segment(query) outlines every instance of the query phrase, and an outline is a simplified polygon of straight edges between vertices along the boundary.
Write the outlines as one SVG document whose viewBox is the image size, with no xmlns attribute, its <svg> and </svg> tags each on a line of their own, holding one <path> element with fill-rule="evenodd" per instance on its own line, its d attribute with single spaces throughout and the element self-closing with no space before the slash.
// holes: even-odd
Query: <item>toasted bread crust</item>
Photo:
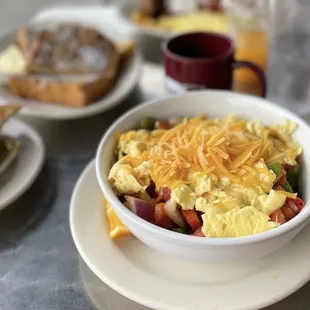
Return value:
<svg viewBox="0 0 310 310">
<path fill-rule="evenodd" d="M 20 105 L 16 104 L 9 104 L 5 105 L 0 105 L 0 127 L 11 117 L 15 114 L 17 113 L 17 112 L 21 107 Z"/>
<path fill-rule="evenodd" d="M 45 81 L 36 76 L 26 76 L 28 77 L 12 76 L 9 82 L 10 91 L 19 96 L 48 103 L 59 103 L 69 105 L 73 107 L 80 107 L 85 106 L 102 97 L 108 92 L 113 85 L 113 80 L 109 79 L 105 76 L 100 76 L 92 81 L 84 82 L 73 82 L 54 80 L 56 81 Z"/>
</svg>

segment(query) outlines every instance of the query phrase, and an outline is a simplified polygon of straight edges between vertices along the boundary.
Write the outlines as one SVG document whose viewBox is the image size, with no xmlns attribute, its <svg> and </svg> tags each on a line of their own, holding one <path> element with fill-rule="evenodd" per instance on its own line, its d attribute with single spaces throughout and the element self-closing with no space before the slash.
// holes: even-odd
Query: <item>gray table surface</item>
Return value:
<svg viewBox="0 0 310 310">
<path fill-rule="evenodd" d="M 132 93 L 121 105 L 106 113 L 86 119 L 70 121 L 44 121 L 28 118 L 22 118 L 40 132 L 45 142 L 47 150 L 47 160 L 39 177 L 30 189 L 17 201 L 0 213 L 0 310 L 85 310 L 97 308 L 107 310 L 135 310 L 146 309 L 127 300 L 109 289 L 95 277 L 80 259 L 71 237 L 68 223 L 69 203 L 72 190 L 79 175 L 87 163 L 94 157 L 98 141 L 106 129 L 113 121 L 117 117 L 133 105 L 144 101 L 149 95 L 144 93 L 138 86 Z M 0 32 L 24 24 L 38 9 L 38 1 L 32 0 L 18 0 L 8 2 L 4 0 L 0 0 Z M 310 285 L 309 283 L 297 292 L 283 301 L 264 310 L 310 310 L 310 298 L 308 292 Z M 140 42 L 147 60 L 159 61 L 158 42 L 141 38 Z M 86 292 L 82 279 L 88 288 L 92 287 L 92 294 L 96 307 Z M 40 6 L 52 4 L 49 0 L 40 0 Z M 96 293 L 105 297 L 101 303 L 96 300 Z M 84 3 L 76 0 L 75 3 Z"/>
</svg>

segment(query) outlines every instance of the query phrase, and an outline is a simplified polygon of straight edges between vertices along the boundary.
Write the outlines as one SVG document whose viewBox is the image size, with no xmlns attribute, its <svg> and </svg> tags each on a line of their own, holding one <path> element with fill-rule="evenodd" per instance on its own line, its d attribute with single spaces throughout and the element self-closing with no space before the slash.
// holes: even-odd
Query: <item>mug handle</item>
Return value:
<svg viewBox="0 0 310 310">
<path fill-rule="evenodd" d="M 260 82 L 261 88 L 262 97 L 266 97 L 267 88 L 266 77 L 264 71 L 257 65 L 251 62 L 247 61 L 237 61 L 235 60 L 233 64 L 233 69 L 236 69 L 244 67 L 248 68 L 254 72 L 258 78 Z"/>
</svg>

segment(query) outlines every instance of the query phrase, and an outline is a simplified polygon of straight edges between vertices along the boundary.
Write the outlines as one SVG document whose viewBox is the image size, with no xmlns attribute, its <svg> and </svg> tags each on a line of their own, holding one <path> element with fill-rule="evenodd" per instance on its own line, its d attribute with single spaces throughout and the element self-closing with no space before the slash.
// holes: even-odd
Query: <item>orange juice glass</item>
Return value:
<svg viewBox="0 0 310 310">
<path fill-rule="evenodd" d="M 247 8 L 244 10 L 239 10 L 239 12 L 245 12 L 245 15 L 237 15 L 236 12 L 230 12 L 228 9 L 228 13 L 230 24 L 230 32 L 235 42 L 236 48 L 236 52 L 235 56 L 237 60 L 243 60 L 250 61 L 260 66 L 265 71 L 267 67 L 268 49 L 268 39 L 266 27 L 267 23 L 267 9 L 265 12 L 261 7 L 259 10 L 256 8 Z M 241 92 L 259 95 L 261 94 L 260 82 L 255 74 L 247 68 L 242 68 L 234 71 L 234 90 Z M 239 2 L 235 0 L 234 2 Z"/>
<path fill-rule="evenodd" d="M 261 30 L 251 30 L 239 33 L 238 33 L 236 37 L 236 60 L 242 59 L 253 62 L 260 66 L 265 71 L 267 67 L 267 56 L 268 52 L 267 43 L 267 36 L 265 31 Z M 235 71 L 234 76 L 234 89 L 238 91 L 243 92 L 259 95 L 261 90 L 260 87 L 260 83 L 256 75 L 250 70 L 246 68 L 242 68 Z"/>
</svg>

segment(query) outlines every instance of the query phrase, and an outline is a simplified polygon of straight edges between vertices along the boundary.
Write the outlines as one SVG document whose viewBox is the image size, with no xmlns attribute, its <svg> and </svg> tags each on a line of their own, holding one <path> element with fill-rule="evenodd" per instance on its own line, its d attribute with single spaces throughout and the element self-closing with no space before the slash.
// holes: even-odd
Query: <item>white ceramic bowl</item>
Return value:
<svg viewBox="0 0 310 310">
<path fill-rule="evenodd" d="M 116 213 L 123 222 L 137 238 L 154 249 L 186 259 L 213 262 L 230 262 L 250 260 L 264 256 L 278 249 L 293 239 L 302 229 L 306 224 L 310 215 L 309 197 L 310 179 L 310 128 L 304 121 L 288 111 L 261 98 L 243 95 L 225 91 L 198 91 L 157 100 L 135 107 L 122 116 L 111 126 L 102 139 L 97 152 L 96 165 L 97 176 L 102 191 Z M 258 119 L 266 124 L 273 124 L 283 122 L 286 118 L 298 123 L 298 129 L 294 135 L 294 139 L 300 143 L 304 149 L 303 159 L 302 188 L 303 197 L 306 203 L 305 207 L 300 214 L 287 223 L 275 229 L 259 234 L 245 237 L 233 238 L 200 238 L 176 233 L 153 225 L 140 218 L 130 211 L 120 202 L 107 181 L 107 176 L 110 169 L 116 143 L 115 132 L 122 132 L 134 128 L 144 116 L 152 116 L 159 119 L 166 119 L 173 116 L 195 116 L 206 112 L 209 117 L 222 117 L 232 114 L 248 119 Z"/>
</svg>

